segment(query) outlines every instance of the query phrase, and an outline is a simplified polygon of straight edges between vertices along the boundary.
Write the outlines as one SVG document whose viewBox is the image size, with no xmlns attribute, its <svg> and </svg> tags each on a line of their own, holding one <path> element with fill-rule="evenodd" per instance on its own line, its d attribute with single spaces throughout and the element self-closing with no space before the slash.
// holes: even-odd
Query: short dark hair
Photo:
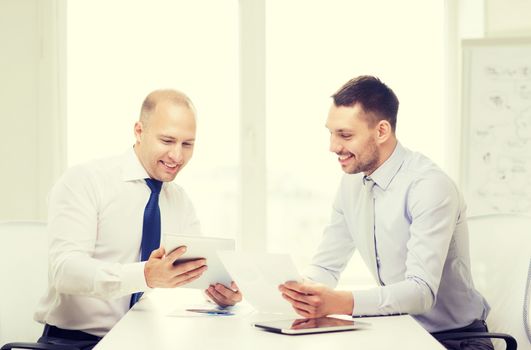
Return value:
<svg viewBox="0 0 531 350">
<path fill-rule="evenodd" d="M 360 104 L 364 111 L 371 115 L 371 120 L 368 121 L 371 127 L 381 120 L 387 120 L 391 126 L 394 133 L 396 129 L 396 122 L 399 103 L 398 99 L 391 89 L 377 78 L 373 76 L 360 76 L 350 80 L 339 89 L 332 97 L 337 108 L 341 106 L 351 107 L 358 103 Z"/>
</svg>

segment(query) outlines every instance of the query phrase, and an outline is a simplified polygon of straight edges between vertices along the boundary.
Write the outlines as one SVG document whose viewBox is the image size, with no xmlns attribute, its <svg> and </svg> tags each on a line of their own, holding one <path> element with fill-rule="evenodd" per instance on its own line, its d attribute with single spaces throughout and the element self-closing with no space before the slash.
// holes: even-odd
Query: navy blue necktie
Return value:
<svg viewBox="0 0 531 350">
<path fill-rule="evenodd" d="M 149 178 L 144 180 L 152 192 L 145 208 L 143 222 L 141 249 L 141 261 L 147 261 L 152 251 L 158 249 L 160 245 L 161 227 L 160 210 L 158 202 L 162 184 L 163 182 Z M 130 308 L 142 297 L 143 292 L 136 292 L 131 297 Z"/>
</svg>

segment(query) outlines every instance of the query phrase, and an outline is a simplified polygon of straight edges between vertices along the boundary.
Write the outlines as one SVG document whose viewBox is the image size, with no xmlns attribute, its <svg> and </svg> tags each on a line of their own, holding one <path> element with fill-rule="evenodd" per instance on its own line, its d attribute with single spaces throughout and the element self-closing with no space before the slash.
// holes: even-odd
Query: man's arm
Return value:
<svg viewBox="0 0 531 350">
<path fill-rule="evenodd" d="M 444 266 L 453 234 L 460 214 L 459 197 L 457 189 L 451 180 L 441 173 L 426 175 L 414 183 L 408 193 L 406 209 L 411 222 L 409 229 L 410 237 L 406 245 L 401 249 L 406 249 L 406 269 L 403 281 L 364 291 L 353 291 L 355 301 L 354 314 L 359 315 L 391 314 L 396 313 L 422 314 L 431 309 L 435 303 Z"/>
<path fill-rule="evenodd" d="M 116 298 L 140 291 L 144 291 L 152 287 L 173 286 L 182 284 L 190 278 L 197 278 L 205 269 L 204 260 L 184 266 L 176 267 L 168 263 L 172 257 L 164 257 L 164 252 L 159 250 L 155 251 L 147 262 L 137 262 L 121 264 L 94 258 L 94 253 L 97 242 L 98 212 L 100 201 L 97 185 L 93 181 L 88 169 L 78 166 L 69 170 L 52 189 L 49 200 L 49 208 L 48 229 L 50 237 L 49 260 L 51 279 L 54 287 L 59 293 L 90 296 L 102 298 Z"/>
<path fill-rule="evenodd" d="M 351 294 L 352 299 L 348 298 L 344 292 L 332 290 L 323 286 L 304 284 L 295 284 L 287 283 L 279 287 L 284 296 L 294 307 L 297 312 L 304 316 L 319 317 L 327 314 L 331 311 L 345 314 L 349 305 L 353 306 L 349 313 L 356 315 L 371 315 L 401 313 L 419 314 L 428 311 L 434 304 L 451 238 L 457 222 L 459 213 L 459 196 L 457 190 L 451 181 L 443 176 L 420 179 L 412 188 L 408 197 L 408 211 L 411 218 L 410 233 L 410 238 L 407 244 L 407 254 L 405 280 L 396 283 L 363 291 L 346 292 Z"/>
<path fill-rule="evenodd" d="M 299 283 L 290 281 L 279 286 L 279 290 L 282 294 L 282 297 L 289 302 L 297 313 L 306 318 L 313 318 L 320 317 L 332 314 L 344 314 L 351 315 L 354 307 L 354 300 L 351 292 L 347 291 L 336 291 L 324 285 L 310 282 Z"/>
</svg>

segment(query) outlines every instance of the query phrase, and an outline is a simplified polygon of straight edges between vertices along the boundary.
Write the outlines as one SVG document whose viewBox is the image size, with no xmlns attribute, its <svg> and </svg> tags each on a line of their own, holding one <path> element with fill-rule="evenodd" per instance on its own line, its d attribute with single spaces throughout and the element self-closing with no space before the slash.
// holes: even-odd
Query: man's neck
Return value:
<svg viewBox="0 0 531 350">
<path fill-rule="evenodd" d="M 379 160 L 376 166 L 369 172 L 365 172 L 365 176 L 369 176 L 373 173 L 389 159 L 393 153 L 396 148 L 398 141 L 395 137 L 391 137 L 393 138 L 390 138 L 384 143 L 380 146 L 380 149 Z"/>
</svg>

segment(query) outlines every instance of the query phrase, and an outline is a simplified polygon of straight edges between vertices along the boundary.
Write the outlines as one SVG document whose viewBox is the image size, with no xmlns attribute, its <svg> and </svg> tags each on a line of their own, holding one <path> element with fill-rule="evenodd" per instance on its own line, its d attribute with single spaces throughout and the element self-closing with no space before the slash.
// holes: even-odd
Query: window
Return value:
<svg viewBox="0 0 531 350">
<path fill-rule="evenodd" d="M 142 101 L 150 91 L 160 88 L 175 88 L 184 92 L 194 101 L 198 111 L 197 140 L 193 159 L 174 181 L 184 187 L 194 203 L 205 234 L 217 236 L 235 236 L 237 232 L 239 139 L 238 96 L 238 13 L 236 0 L 167 1 L 163 0 L 125 1 L 95 1 L 68 2 L 67 13 L 67 76 L 68 164 L 72 165 L 92 158 L 122 153 L 134 144 L 133 126 L 138 117 Z"/>
<path fill-rule="evenodd" d="M 292 253 L 299 268 L 309 262 L 329 218 L 332 202 L 342 173 L 334 155 L 328 151 L 328 133 L 324 126 L 331 95 L 350 78 L 363 74 L 377 75 L 393 89 L 401 101 L 397 130 L 399 140 L 407 147 L 424 153 L 444 167 L 445 151 L 443 108 L 443 41 L 444 1 L 407 0 L 398 2 L 390 0 L 361 1 L 343 0 L 290 1 L 266 0 L 266 54 L 268 218 L 268 251 Z M 195 205 L 206 235 L 236 237 L 239 229 L 239 172 L 240 138 L 239 107 L 238 0 L 163 1 L 95 1 L 68 3 L 67 19 L 68 99 L 68 161 L 71 165 L 94 157 L 123 152 L 133 144 L 133 124 L 137 120 L 141 102 L 147 93 L 156 88 L 169 87 L 180 89 L 191 97 L 199 111 L 197 143 L 194 159 L 176 180 L 187 190 Z M 345 281 L 368 281 L 367 274 L 360 269 L 344 273 Z"/>
</svg>

